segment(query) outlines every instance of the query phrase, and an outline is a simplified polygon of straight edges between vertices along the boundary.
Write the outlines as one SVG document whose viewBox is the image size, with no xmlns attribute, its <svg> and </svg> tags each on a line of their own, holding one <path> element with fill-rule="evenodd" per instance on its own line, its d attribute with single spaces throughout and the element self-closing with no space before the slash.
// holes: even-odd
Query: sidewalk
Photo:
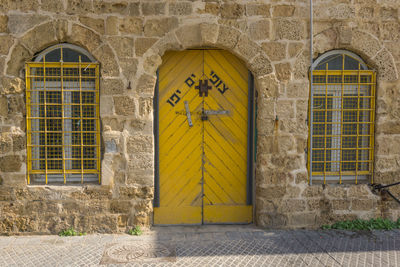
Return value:
<svg viewBox="0 0 400 267">
<path fill-rule="evenodd" d="M 353 266 L 400 266 L 400 230 L 388 231 L 356 232 L 328 230 L 324 231 L 298 230 L 292 231 L 270 231 L 250 226 L 194 226 L 192 227 L 156 227 L 140 236 L 96 234 L 76 237 L 39 236 L 0 237 L 0 266 L 96 266 L 100 265 L 117 266 Z"/>
</svg>

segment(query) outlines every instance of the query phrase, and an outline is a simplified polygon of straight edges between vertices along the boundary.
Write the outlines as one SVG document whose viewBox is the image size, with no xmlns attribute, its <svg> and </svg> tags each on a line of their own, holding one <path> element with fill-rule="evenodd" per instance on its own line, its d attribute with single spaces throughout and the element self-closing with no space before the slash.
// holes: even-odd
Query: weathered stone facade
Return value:
<svg viewBox="0 0 400 267">
<path fill-rule="evenodd" d="M 397 219 L 400 215 L 400 206 L 388 197 L 373 194 L 367 184 L 325 185 L 307 185 L 306 153 L 308 130 L 307 120 L 309 87 L 309 6 L 307 0 L 205 1 L 37 0 L 2 0 L 0 7 L 0 233 L 54 233 L 71 226 L 86 232 L 112 232 L 125 231 L 127 227 L 138 224 L 147 226 L 152 224 L 152 203 L 154 191 L 153 99 L 157 68 L 162 64 L 162 55 L 169 50 L 181 50 L 197 47 L 215 47 L 225 49 L 242 59 L 254 75 L 258 93 L 257 138 L 257 155 L 255 183 L 255 224 L 271 228 L 317 227 L 322 224 L 341 219 L 383 217 Z M 102 184 L 86 186 L 30 186 L 26 180 L 26 145 L 24 64 L 40 51 L 59 42 L 73 43 L 86 49 L 101 63 L 100 105 L 102 128 Z M 398 181 L 400 176 L 400 17 L 400 3 L 395 0 L 332 0 L 328 1 L 314 0 L 314 59 L 320 54 L 333 49 L 346 49 L 356 53 L 377 70 L 376 127 L 374 180 L 384 184 Z M 400 186 L 390 190 L 400 196 Z"/>
</svg>

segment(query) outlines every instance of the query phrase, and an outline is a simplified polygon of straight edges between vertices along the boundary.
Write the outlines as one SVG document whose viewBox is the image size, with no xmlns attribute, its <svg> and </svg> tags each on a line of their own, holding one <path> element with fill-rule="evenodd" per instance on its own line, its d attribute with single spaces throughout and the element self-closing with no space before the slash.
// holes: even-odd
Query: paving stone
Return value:
<svg viewBox="0 0 400 267">
<path fill-rule="evenodd" d="M 340 231 L 320 231 L 302 230 L 288 231 L 284 230 L 268 231 L 251 226 L 247 227 L 220 226 L 200 227 L 155 227 L 150 231 L 145 231 L 142 236 L 132 236 L 124 234 L 106 235 L 97 234 L 74 237 L 42 236 L 28 236 L 0 237 L 0 266 L 98 266 L 102 264 L 102 259 L 109 248 L 121 244 L 121 253 L 129 258 L 119 263 L 107 262 L 107 266 L 376 266 L 399 266 L 400 252 L 400 234 L 398 230 L 388 231 L 366 231 L 362 232 Z M 149 258 L 145 261 L 130 261 L 131 254 L 123 244 L 134 244 L 141 248 L 149 247 L 156 251 L 160 244 L 166 244 L 170 248 L 174 248 L 176 255 L 173 260 L 161 260 L 156 257 Z"/>
</svg>

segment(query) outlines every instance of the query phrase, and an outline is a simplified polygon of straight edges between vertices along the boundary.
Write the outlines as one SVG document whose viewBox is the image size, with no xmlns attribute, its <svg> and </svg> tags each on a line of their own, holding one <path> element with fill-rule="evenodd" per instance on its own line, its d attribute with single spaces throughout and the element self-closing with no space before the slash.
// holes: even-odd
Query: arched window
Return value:
<svg viewBox="0 0 400 267">
<path fill-rule="evenodd" d="M 35 57 L 34 61 L 26 63 L 26 75 L 27 133 L 27 161 L 28 183 L 42 184 L 55 183 L 87 183 L 100 182 L 99 90 L 99 65 L 87 51 L 77 46 L 69 44 L 58 44 L 43 51 Z"/>
<path fill-rule="evenodd" d="M 355 182 L 372 179 L 373 167 L 374 124 L 375 104 L 375 71 L 370 70 L 360 57 L 348 51 L 337 50 L 328 52 L 318 58 L 313 65 L 313 80 L 310 97 L 309 127 L 310 131 L 309 139 L 308 160 L 310 174 L 310 182 L 318 180 L 324 183 L 328 181 L 341 183 L 349 180 Z"/>
</svg>

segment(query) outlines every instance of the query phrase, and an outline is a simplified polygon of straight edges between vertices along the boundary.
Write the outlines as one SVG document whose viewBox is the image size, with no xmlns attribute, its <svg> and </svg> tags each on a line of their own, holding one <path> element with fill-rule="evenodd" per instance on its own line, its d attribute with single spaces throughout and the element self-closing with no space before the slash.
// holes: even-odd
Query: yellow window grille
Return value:
<svg viewBox="0 0 400 267">
<path fill-rule="evenodd" d="M 314 181 L 333 182 L 343 183 L 345 181 L 352 181 L 357 183 L 361 180 L 373 182 L 374 131 L 375 105 L 375 95 L 376 73 L 368 68 L 358 57 L 352 57 L 351 54 L 343 53 L 337 54 L 333 53 L 314 67 L 313 76 L 313 93 L 310 97 L 309 120 L 308 168 L 311 173 L 310 182 Z"/>
<path fill-rule="evenodd" d="M 81 56 L 77 62 L 62 62 L 62 49 L 60 62 L 46 62 L 45 57 L 39 62 L 27 62 L 26 67 L 26 79 L 27 127 L 27 162 L 28 184 L 35 183 L 87 183 L 100 182 L 100 134 L 99 111 L 99 64 L 92 62 L 81 62 Z"/>
</svg>

